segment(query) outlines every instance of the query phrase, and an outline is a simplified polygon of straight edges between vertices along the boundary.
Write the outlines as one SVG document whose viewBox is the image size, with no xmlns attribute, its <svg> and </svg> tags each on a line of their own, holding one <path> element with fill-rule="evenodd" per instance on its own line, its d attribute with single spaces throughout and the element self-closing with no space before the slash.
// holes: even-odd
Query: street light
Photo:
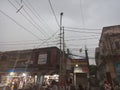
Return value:
<svg viewBox="0 0 120 90">
<path fill-rule="evenodd" d="M 74 65 L 77 67 L 78 67 L 78 64 Z"/>
<path fill-rule="evenodd" d="M 26 77 L 28 75 L 25 73 L 23 73 L 22 76 Z"/>
</svg>

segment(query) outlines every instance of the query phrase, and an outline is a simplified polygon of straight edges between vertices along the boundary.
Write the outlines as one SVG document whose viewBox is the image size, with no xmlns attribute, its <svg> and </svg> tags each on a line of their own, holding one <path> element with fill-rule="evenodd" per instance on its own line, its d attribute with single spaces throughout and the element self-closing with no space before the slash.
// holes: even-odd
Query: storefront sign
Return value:
<svg viewBox="0 0 120 90">
<path fill-rule="evenodd" d="M 82 73 L 83 72 L 81 67 L 75 67 L 74 69 L 74 73 Z"/>
<path fill-rule="evenodd" d="M 47 54 L 39 54 L 38 59 L 38 64 L 46 64 L 47 60 Z"/>
<path fill-rule="evenodd" d="M 88 68 L 86 67 L 75 67 L 74 69 L 74 73 L 87 73 L 88 72 Z"/>
</svg>

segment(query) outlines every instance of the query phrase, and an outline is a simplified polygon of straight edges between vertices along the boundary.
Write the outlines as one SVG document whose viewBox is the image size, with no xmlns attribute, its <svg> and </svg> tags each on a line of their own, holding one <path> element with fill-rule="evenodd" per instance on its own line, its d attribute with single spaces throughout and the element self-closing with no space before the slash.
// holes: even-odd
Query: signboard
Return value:
<svg viewBox="0 0 120 90">
<path fill-rule="evenodd" d="M 74 69 L 74 73 L 83 73 L 82 68 L 80 67 L 75 67 Z"/>
<path fill-rule="evenodd" d="M 47 60 L 47 54 L 39 54 L 38 59 L 38 64 L 46 64 Z"/>
<path fill-rule="evenodd" d="M 115 62 L 115 67 L 118 78 L 120 81 L 120 62 L 116 63 Z"/>
<path fill-rule="evenodd" d="M 86 67 L 75 67 L 74 69 L 74 73 L 87 73 L 88 72 L 88 68 Z"/>
</svg>

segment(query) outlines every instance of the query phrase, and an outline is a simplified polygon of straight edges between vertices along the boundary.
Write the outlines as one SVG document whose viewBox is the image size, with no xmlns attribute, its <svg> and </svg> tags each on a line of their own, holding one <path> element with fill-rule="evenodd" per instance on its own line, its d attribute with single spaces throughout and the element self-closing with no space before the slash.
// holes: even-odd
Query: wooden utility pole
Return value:
<svg viewBox="0 0 120 90">
<path fill-rule="evenodd" d="M 87 85 L 88 88 L 87 89 L 89 90 L 90 86 L 89 78 L 90 78 L 89 66 L 89 62 L 88 51 L 85 45 L 85 54 L 87 62 L 88 70 L 87 76 L 88 80 L 88 87 Z"/>
<path fill-rule="evenodd" d="M 66 64 L 67 66 L 66 62 L 67 63 L 65 55 L 65 40 L 64 39 L 65 35 L 64 30 L 64 26 L 63 28 L 63 64 L 64 66 L 63 70 L 64 76 L 63 74 L 64 78 L 64 83 L 65 87 L 64 85 L 65 89 L 63 90 L 66 90 L 66 84 L 67 86 L 66 79 L 67 79 L 66 74 L 66 66 L 67 68 Z"/>
<path fill-rule="evenodd" d="M 88 66 L 89 66 L 89 62 L 88 51 L 87 47 L 85 45 L 85 54 Z"/>
<path fill-rule="evenodd" d="M 63 29 L 63 60 L 64 70 L 63 71 L 66 76 L 66 67 L 65 54 L 65 48 L 64 35 L 64 26 Z"/>
<path fill-rule="evenodd" d="M 61 53 L 62 49 L 62 20 L 63 12 L 61 12 L 60 15 L 60 56 L 59 54 L 60 58 L 59 63 L 60 61 L 59 66 L 60 64 L 59 69 L 59 90 L 61 90 L 61 86 L 60 88 L 62 80 L 62 79 L 61 75 L 62 77 L 62 67 L 63 69 L 62 64 L 62 51 Z"/>
</svg>

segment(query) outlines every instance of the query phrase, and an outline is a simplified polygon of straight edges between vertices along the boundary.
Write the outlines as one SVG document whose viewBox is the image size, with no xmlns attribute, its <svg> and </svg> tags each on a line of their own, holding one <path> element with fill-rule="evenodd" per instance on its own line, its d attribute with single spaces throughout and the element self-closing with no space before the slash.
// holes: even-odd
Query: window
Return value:
<svg viewBox="0 0 120 90">
<path fill-rule="evenodd" d="M 120 49 L 120 42 L 118 41 L 115 42 L 116 48 L 116 49 Z"/>
<path fill-rule="evenodd" d="M 0 60 L 2 61 L 6 61 L 8 59 L 7 56 L 8 55 L 1 55 Z"/>
</svg>

